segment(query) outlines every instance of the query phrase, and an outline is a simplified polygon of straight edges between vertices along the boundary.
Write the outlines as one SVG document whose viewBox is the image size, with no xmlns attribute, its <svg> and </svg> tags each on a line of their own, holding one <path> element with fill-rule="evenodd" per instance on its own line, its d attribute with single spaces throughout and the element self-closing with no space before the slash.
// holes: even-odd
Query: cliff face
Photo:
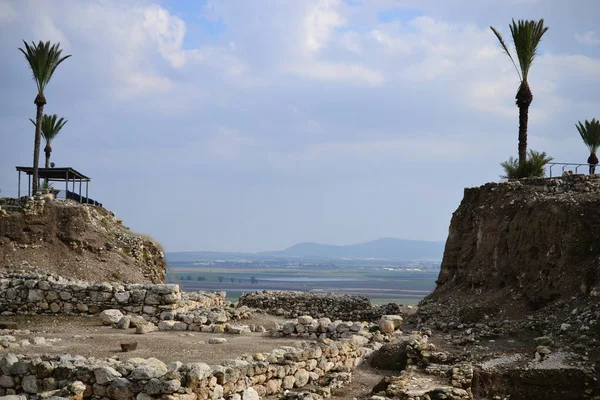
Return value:
<svg viewBox="0 0 600 400">
<path fill-rule="evenodd" d="M 159 245 L 146 236 L 133 233 L 126 227 L 110 212 L 100 207 L 83 205 L 71 201 L 45 200 L 40 198 L 36 200 L 0 199 L 0 266 L 30 266 L 71 278 L 95 281 L 149 282 L 160 283 L 165 281 L 166 272 L 163 252 Z"/>
<path fill-rule="evenodd" d="M 465 306 L 476 305 L 486 312 L 503 311 L 507 318 L 510 314 L 542 307 L 557 299 L 577 295 L 598 295 L 600 278 L 600 176 L 575 175 L 563 178 L 532 179 L 499 184 L 492 183 L 476 188 L 465 189 L 464 198 L 452 218 L 436 289 L 423 303 L 450 303 Z"/>
</svg>

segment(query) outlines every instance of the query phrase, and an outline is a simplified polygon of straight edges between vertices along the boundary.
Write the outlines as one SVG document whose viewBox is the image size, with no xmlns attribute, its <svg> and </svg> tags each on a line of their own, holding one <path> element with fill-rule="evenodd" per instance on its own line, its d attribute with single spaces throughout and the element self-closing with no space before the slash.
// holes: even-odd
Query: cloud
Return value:
<svg viewBox="0 0 600 400">
<path fill-rule="evenodd" d="M 371 69 L 362 65 L 337 63 L 315 62 L 302 65 L 293 65 L 289 66 L 289 71 L 300 76 L 325 81 L 342 81 L 354 84 L 380 85 L 384 82 L 384 78 L 380 72 Z"/>
<path fill-rule="evenodd" d="M 501 0 L 490 0 L 485 8 L 472 8 L 472 1 L 460 0 L 451 8 L 440 0 L 321 0 L 287 1 L 278 0 L 189 2 L 184 8 L 178 2 L 105 0 L 98 2 L 67 0 L 40 5 L 37 0 L 0 1 L 0 44 L 9 56 L 0 59 L 0 120 L 5 132 L 29 132 L 34 87 L 21 55 L 16 51 L 21 37 L 57 39 L 73 57 L 62 65 L 49 87 L 47 112 L 65 115 L 70 121 L 63 137 L 57 139 L 53 154 L 60 163 L 77 166 L 93 177 L 95 194 L 133 225 L 161 235 L 169 249 L 223 248 L 225 243 L 233 249 L 273 249 L 300 239 L 351 242 L 358 238 L 350 231 L 376 237 L 382 232 L 395 236 L 444 237 L 450 214 L 459 202 L 463 187 L 499 178 L 499 162 L 516 155 L 518 122 L 514 98 L 519 82 L 510 60 L 502 52 L 488 25 L 505 27 L 513 14 L 530 15 L 536 6 L 514 3 L 509 10 Z M 571 7 L 557 0 L 547 0 L 547 21 L 562 20 L 545 36 L 543 53 L 536 59 L 529 80 L 535 97 L 530 111 L 529 146 L 546 151 L 560 162 L 588 157 L 574 127 L 576 121 L 595 117 L 600 105 L 595 89 L 600 81 L 600 59 L 591 48 L 572 48 L 575 34 L 593 44 L 597 34 L 591 0 Z M 199 204 L 196 208 L 175 207 L 159 227 L 147 217 L 153 206 L 122 195 L 123 191 L 169 203 L 182 189 Z M 31 162 L 30 137 L 18 134 L 0 148 L 0 170 L 13 171 L 14 165 Z M 443 196 L 432 196 L 425 208 L 421 193 L 425 181 L 442 187 Z M 14 184 L 14 174 L 0 174 L 3 193 Z M 217 20 L 221 28 L 215 33 L 204 28 Z M 413 216 L 426 214 L 432 220 L 422 224 Z M 130 178 L 125 185 L 115 181 L 115 176 Z M 568 11 L 576 22 L 561 17 Z M 254 232 L 239 231 L 244 226 L 251 226 Z M 398 18 L 379 18 L 386 12 Z M 342 231 L 332 220 L 344 222 Z M 363 221 L 381 221 L 370 227 Z M 385 217 L 397 214 L 397 222 Z"/>
<path fill-rule="evenodd" d="M 400 38 L 394 38 L 390 35 L 384 32 L 378 30 L 374 30 L 369 34 L 379 43 L 380 43 L 389 49 L 391 52 L 401 54 L 410 54 L 412 50 L 412 45 L 408 40 Z"/>
<path fill-rule="evenodd" d="M 156 5 L 152 5 L 141 10 L 143 14 L 144 18 L 142 25 L 147 32 L 151 39 L 155 41 L 158 46 L 159 51 L 171 64 L 174 68 L 179 68 L 185 65 L 186 61 L 186 55 L 182 48 L 183 41 L 186 31 L 185 23 L 181 19 L 171 16 L 168 11 Z"/>
<path fill-rule="evenodd" d="M 354 160 L 367 159 L 375 162 L 391 158 L 399 158 L 406 162 L 423 162 L 427 159 L 433 159 L 437 162 L 459 161 L 467 157 L 472 157 L 488 153 L 488 151 L 462 135 L 457 134 L 449 138 L 433 135 L 421 134 L 417 136 L 408 136 L 404 134 L 402 138 L 379 140 L 370 140 L 351 142 L 342 142 L 322 143 L 311 145 L 304 151 L 296 155 L 299 160 L 308 161 L 335 159 L 341 158 Z M 428 154 L 425 159 L 422 154 Z"/>
<path fill-rule="evenodd" d="M 340 0 L 318 0 L 315 4 L 310 7 L 304 18 L 303 24 L 304 36 L 304 46 L 310 51 L 317 51 L 323 49 L 326 45 L 330 38 L 334 29 L 343 26 L 345 21 L 341 15 L 336 11 L 340 4 Z"/>
<path fill-rule="evenodd" d="M 16 20 L 18 15 L 17 11 L 13 8 L 9 2 L 0 2 L 0 25 L 7 24 L 8 24 L 15 21 Z"/>
<path fill-rule="evenodd" d="M 256 143 L 255 139 L 242 135 L 237 130 L 224 127 L 219 127 L 218 132 L 213 138 L 207 141 L 206 147 L 211 155 L 216 158 L 224 160 L 234 160 L 240 157 L 245 150 L 255 145 Z"/>
<path fill-rule="evenodd" d="M 578 42 L 582 44 L 593 46 L 600 44 L 600 38 L 598 38 L 595 31 L 590 30 L 582 34 L 576 34 L 575 37 Z"/>
</svg>

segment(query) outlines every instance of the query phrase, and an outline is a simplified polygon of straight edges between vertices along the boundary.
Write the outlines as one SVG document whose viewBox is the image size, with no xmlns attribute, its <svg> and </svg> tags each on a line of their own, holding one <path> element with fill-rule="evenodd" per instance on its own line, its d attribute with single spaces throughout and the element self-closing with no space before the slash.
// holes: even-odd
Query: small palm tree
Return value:
<svg viewBox="0 0 600 400">
<path fill-rule="evenodd" d="M 34 101 L 37 108 L 34 147 L 32 192 L 36 193 L 38 186 L 38 170 L 43 110 L 46 100 L 44 91 L 57 67 L 65 60 L 71 56 L 69 55 L 61 57 L 62 51 L 59 43 L 51 45 L 49 41 L 45 43 L 41 41 L 37 44 L 34 42 L 30 45 L 23 40 L 25 50 L 18 48 L 24 54 L 33 74 L 33 78 L 36 82 L 38 93 Z"/>
<path fill-rule="evenodd" d="M 545 166 L 554 159 L 552 157 L 548 157 L 545 152 L 539 152 L 532 150 L 529 151 L 529 156 L 524 164 L 520 164 L 517 159 L 510 157 L 508 161 L 503 162 L 500 164 L 504 170 L 504 175 L 500 176 L 505 179 L 518 179 L 532 177 L 541 177 L 545 176 Z"/>
<path fill-rule="evenodd" d="M 46 144 L 44 149 L 45 155 L 45 168 L 50 168 L 50 159 L 52 150 L 51 143 L 55 137 L 59 134 L 61 130 L 68 121 L 63 118 L 57 119 L 58 118 L 56 114 L 50 115 L 44 114 L 42 120 L 41 134 L 45 140 Z M 31 123 L 35 125 L 36 123 L 34 120 L 30 119 Z"/>
<path fill-rule="evenodd" d="M 590 156 L 588 158 L 587 163 L 590 164 L 589 171 L 590 175 L 591 174 L 595 173 L 595 168 L 599 161 L 596 154 L 597 150 L 600 146 L 600 120 L 591 119 L 591 121 L 585 120 L 583 124 L 579 121 L 576 127 L 581 137 L 585 144 L 588 148 L 590 152 Z"/>
<path fill-rule="evenodd" d="M 511 60 L 521 80 L 519 88 L 515 97 L 517 105 L 519 109 L 519 128 L 518 145 L 519 165 L 523 165 L 526 161 L 527 151 L 527 139 L 528 117 L 529 106 L 532 102 L 533 98 L 532 92 L 528 82 L 528 77 L 529 71 L 537 54 L 537 48 L 543 36 L 549 28 L 544 25 L 544 20 L 534 21 L 517 20 L 517 22 L 513 19 L 510 29 L 513 40 L 516 56 L 519 63 L 518 67 L 502 36 L 494 27 L 490 27 L 505 52 Z"/>
</svg>

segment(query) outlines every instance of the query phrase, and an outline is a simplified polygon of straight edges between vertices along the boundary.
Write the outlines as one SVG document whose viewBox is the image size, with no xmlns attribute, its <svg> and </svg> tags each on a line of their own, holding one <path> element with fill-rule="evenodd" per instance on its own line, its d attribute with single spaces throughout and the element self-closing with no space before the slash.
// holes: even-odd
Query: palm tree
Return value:
<svg viewBox="0 0 600 400">
<path fill-rule="evenodd" d="M 589 172 L 591 174 L 595 173 L 595 168 L 598 163 L 598 158 L 596 154 L 597 150 L 600 146 L 600 121 L 593 119 L 591 121 L 585 120 L 583 124 L 579 121 L 576 127 L 583 141 L 590 151 L 590 155 L 587 161 L 588 165 L 590 163 Z"/>
<path fill-rule="evenodd" d="M 65 60 L 71 56 L 69 55 L 61 58 L 62 50 L 59 49 L 61 43 L 52 44 L 48 41 L 44 44 L 41 40 L 37 45 L 33 41 L 30 47 L 23 39 L 25 50 L 19 48 L 26 58 L 33 73 L 33 78 L 36 82 L 38 93 L 34 101 L 37 108 L 34 147 L 32 192 L 36 193 L 38 186 L 38 170 L 43 110 L 46 100 L 44 91 L 57 67 Z"/>
<path fill-rule="evenodd" d="M 51 143 L 53 140 L 60 132 L 63 127 L 68 121 L 63 118 L 57 119 L 58 118 L 56 114 L 50 115 L 44 114 L 42 120 L 41 134 L 45 140 L 46 144 L 44 149 L 45 155 L 45 168 L 50 168 L 50 159 L 52 150 Z M 36 125 L 36 122 L 30 118 L 32 124 Z"/>
<path fill-rule="evenodd" d="M 518 145 L 519 165 L 523 165 L 526 161 L 527 151 L 527 137 L 528 115 L 529 107 L 532 102 L 533 98 L 532 92 L 528 82 L 528 77 L 529 71 L 537 54 L 538 46 L 543 36 L 549 28 L 544 25 L 544 20 L 534 21 L 518 20 L 517 22 L 513 19 L 510 29 L 513 40 L 516 56 L 519 63 L 518 67 L 502 36 L 494 27 L 490 27 L 493 32 L 499 41 L 504 51 L 510 58 L 521 80 L 519 88 L 515 97 L 517 105 L 519 109 L 519 128 Z"/>
<path fill-rule="evenodd" d="M 547 164 L 553 160 L 553 158 L 548 156 L 545 152 L 538 152 L 534 150 L 529 150 L 529 156 L 524 164 L 519 164 L 518 160 L 510 157 L 508 161 L 503 162 L 500 164 L 504 170 L 505 175 L 500 176 L 505 179 L 515 179 L 539 177 L 545 177 L 545 168 Z"/>
</svg>

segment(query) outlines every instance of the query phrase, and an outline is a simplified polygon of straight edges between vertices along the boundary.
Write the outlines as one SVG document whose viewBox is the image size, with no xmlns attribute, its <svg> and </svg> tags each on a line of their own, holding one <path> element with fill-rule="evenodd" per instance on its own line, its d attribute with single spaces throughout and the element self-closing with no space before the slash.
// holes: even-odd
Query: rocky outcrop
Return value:
<svg viewBox="0 0 600 400">
<path fill-rule="evenodd" d="M 475 322 L 491 316 L 509 319 L 522 316 L 527 312 L 541 308 L 558 299 L 574 296 L 599 296 L 600 273 L 600 175 L 574 175 L 562 178 L 530 179 L 505 183 L 490 183 L 477 188 L 465 189 L 464 198 L 452 218 L 436 289 L 421 305 L 420 311 L 427 311 L 431 304 L 440 304 L 459 312 L 464 322 Z"/>
<path fill-rule="evenodd" d="M 100 281 L 119 281 L 127 283 L 165 283 L 166 272 L 164 255 L 161 246 L 147 236 L 133 233 L 112 213 L 102 207 L 81 204 L 70 200 L 51 200 L 39 197 L 24 199 L 0 199 L 0 266 L 19 266 L 26 265 L 56 273 L 66 277 L 78 279 L 88 279 L 93 278 Z"/>
</svg>

